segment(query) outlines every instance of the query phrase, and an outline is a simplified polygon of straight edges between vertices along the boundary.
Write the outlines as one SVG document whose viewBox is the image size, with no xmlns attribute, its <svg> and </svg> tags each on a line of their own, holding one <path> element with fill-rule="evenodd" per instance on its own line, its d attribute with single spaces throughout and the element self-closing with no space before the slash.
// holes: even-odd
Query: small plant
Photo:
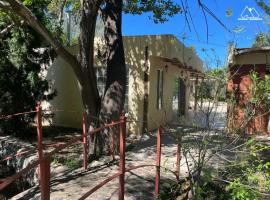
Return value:
<svg viewBox="0 0 270 200">
<path fill-rule="evenodd" d="M 77 169 L 81 167 L 81 165 L 80 161 L 75 159 L 76 158 L 67 158 L 56 156 L 54 157 L 52 162 L 57 165 L 64 165 L 68 167 L 69 169 L 73 170 Z"/>
<path fill-rule="evenodd" d="M 227 189 L 230 194 L 231 199 L 240 200 L 256 200 L 267 199 L 270 195 L 270 185 L 269 187 L 270 179 L 270 172 L 269 170 L 270 166 L 270 162 L 263 160 L 262 152 L 270 150 L 269 146 L 263 143 L 257 142 L 252 141 L 254 140 L 248 140 L 244 149 L 246 155 L 240 160 L 235 161 L 235 163 L 227 167 L 226 170 L 225 176 L 222 177 L 223 180 L 227 180 L 228 184 Z"/>
<path fill-rule="evenodd" d="M 234 181 L 229 184 L 228 188 L 230 192 L 230 195 L 231 199 L 236 200 L 259 200 L 259 198 L 256 192 L 253 191 L 245 185 L 244 185 L 240 179 L 241 178 L 236 178 Z"/>
</svg>

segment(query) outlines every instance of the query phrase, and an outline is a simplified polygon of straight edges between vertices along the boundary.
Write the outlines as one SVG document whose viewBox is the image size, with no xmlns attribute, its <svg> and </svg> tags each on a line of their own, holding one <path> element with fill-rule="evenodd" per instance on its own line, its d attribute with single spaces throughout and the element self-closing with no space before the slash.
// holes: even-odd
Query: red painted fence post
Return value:
<svg viewBox="0 0 270 200">
<path fill-rule="evenodd" d="M 43 147 L 42 140 L 42 120 L 41 116 L 42 112 L 42 108 L 41 107 L 39 102 L 36 108 L 37 114 L 37 122 L 36 120 L 37 126 L 37 138 L 38 154 L 39 160 L 42 160 L 41 164 L 40 162 L 39 170 L 41 194 L 41 200 L 49 200 L 50 198 L 50 158 L 46 158 L 44 161 Z"/>
<path fill-rule="evenodd" d="M 156 166 L 156 171 L 155 188 L 155 194 L 157 198 L 159 194 L 159 190 L 160 176 L 160 170 L 161 154 L 161 127 L 159 127 L 157 133 L 157 149 Z"/>
<path fill-rule="evenodd" d="M 126 118 L 124 114 L 122 114 L 120 118 L 121 123 L 120 124 L 120 139 L 119 137 L 120 143 L 120 156 L 119 167 L 119 171 L 121 174 L 119 177 L 119 200 L 124 200 L 124 193 L 125 175 L 125 155 L 126 137 Z"/>
<path fill-rule="evenodd" d="M 86 128 L 87 124 L 86 126 L 87 122 L 87 118 L 86 113 L 85 111 L 83 114 L 83 158 L 84 156 L 83 167 L 86 171 L 87 170 L 88 162 L 87 160 L 88 156 L 88 149 L 87 134 L 87 126 Z"/>
<path fill-rule="evenodd" d="M 111 152 L 113 160 L 115 160 L 115 140 L 114 136 L 115 138 L 114 126 L 113 126 L 109 129 L 111 129 L 111 138 L 112 136 L 111 140 L 112 138 L 112 143 Z M 114 121 L 111 122 L 114 123 Z"/>
</svg>

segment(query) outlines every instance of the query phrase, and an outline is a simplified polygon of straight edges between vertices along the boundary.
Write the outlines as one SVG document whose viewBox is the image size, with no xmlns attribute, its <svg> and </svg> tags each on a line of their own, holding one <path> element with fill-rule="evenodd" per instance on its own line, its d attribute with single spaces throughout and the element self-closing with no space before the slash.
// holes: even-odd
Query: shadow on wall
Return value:
<svg viewBox="0 0 270 200">
<path fill-rule="evenodd" d="M 171 59 L 176 58 L 183 63 L 189 63 L 197 68 L 202 66 L 200 59 L 177 40 L 176 36 L 170 35 L 151 35 L 149 36 L 127 36 L 123 38 L 124 44 L 126 65 L 129 66 L 128 111 L 128 120 L 132 121 L 128 127 L 130 132 L 137 134 L 141 134 L 143 129 L 144 109 L 144 95 L 146 91 L 149 95 L 149 97 L 155 95 L 155 93 L 151 93 L 149 81 L 153 81 L 151 87 L 156 88 L 156 81 L 151 79 L 151 76 L 156 76 L 156 73 L 150 74 L 150 68 L 156 68 L 155 63 L 151 63 L 151 59 L 154 57 L 163 57 Z M 77 128 L 81 128 L 83 106 L 81 97 L 75 76 L 71 67 L 60 58 L 58 57 L 45 73 L 46 80 L 52 80 L 52 87 L 57 90 L 57 97 L 49 102 L 44 102 L 43 105 L 45 108 L 49 108 L 61 110 L 60 112 L 55 112 L 55 115 L 52 120 L 52 124 L 54 125 Z M 96 38 L 95 50 L 105 45 L 100 38 Z M 169 119 L 156 120 L 152 113 L 148 113 L 148 119 L 152 118 L 158 124 Z M 78 45 L 68 48 L 75 55 L 78 51 Z M 148 83 L 144 84 L 144 71 L 149 75 Z M 101 66 L 99 61 L 95 59 L 95 66 Z M 147 104 L 148 106 L 155 103 L 155 99 Z M 165 109 L 166 116 L 169 115 L 170 110 Z M 170 81 L 170 77 L 166 77 L 166 82 Z M 172 101 L 171 103 L 166 107 L 171 107 Z M 171 82 L 166 84 L 172 86 Z M 148 47 L 148 51 L 146 53 L 146 47 Z M 165 92 L 169 93 L 172 89 Z"/>
<path fill-rule="evenodd" d="M 51 120 L 51 124 L 58 126 L 77 128 L 81 128 L 82 124 L 82 120 L 83 106 L 81 97 L 78 86 L 76 77 L 73 71 L 69 65 L 61 58 L 57 57 L 52 64 L 45 73 L 44 75 L 47 80 L 51 80 L 52 86 L 57 91 L 57 95 L 54 99 L 49 102 L 42 102 L 43 109 L 48 109 L 57 110 L 53 114 L 53 116 Z M 70 48 L 70 51 L 75 54 L 77 50 L 76 46 Z M 44 123 L 48 125 L 48 121 Z"/>
</svg>

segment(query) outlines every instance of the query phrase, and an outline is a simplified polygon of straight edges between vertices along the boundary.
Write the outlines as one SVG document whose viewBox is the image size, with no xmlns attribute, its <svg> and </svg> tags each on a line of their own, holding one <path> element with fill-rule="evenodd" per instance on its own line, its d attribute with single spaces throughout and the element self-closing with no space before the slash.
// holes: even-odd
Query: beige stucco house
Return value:
<svg viewBox="0 0 270 200">
<path fill-rule="evenodd" d="M 125 59 L 128 71 L 128 80 L 125 109 L 130 122 L 128 126 L 130 132 L 140 134 L 147 130 L 152 130 L 173 120 L 173 116 L 173 92 L 176 78 L 179 78 L 180 89 L 178 106 L 183 114 L 187 113 L 191 80 L 200 77 L 203 71 L 203 63 L 197 55 L 191 49 L 186 47 L 173 35 L 147 35 L 143 36 L 124 36 Z M 62 110 L 61 112 L 56 112 L 52 122 L 55 125 L 80 128 L 83 109 L 82 102 L 76 80 L 72 70 L 61 58 L 57 58 L 44 74 L 48 80 L 52 80 L 53 86 L 57 91 L 57 96 L 54 100 L 44 103 L 44 106 Z M 96 70 L 100 72 L 98 76 L 98 85 L 105 81 L 105 77 L 106 70 Z M 70 51 L 75 54 L 78 52 L 78 46 L 70 47 Z M 104 69 L 97 59 L 96 63 L 97 69 Z"/>
</svg>

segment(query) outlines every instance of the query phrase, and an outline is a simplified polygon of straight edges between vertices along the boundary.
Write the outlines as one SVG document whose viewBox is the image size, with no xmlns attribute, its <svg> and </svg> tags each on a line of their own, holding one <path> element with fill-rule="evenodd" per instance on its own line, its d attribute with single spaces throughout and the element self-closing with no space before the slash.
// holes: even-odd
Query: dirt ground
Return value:
<svg viewBox="0 0 270 200">
<path fill-rule="evenodd" d="M 213 114 L 210 116 L 214 130 L 208 131 L 190 126 L 179 125 L 178 119 L 173 123 L 167 125 L 162 131 L 162 136 L 161 140 L 162 148 L 161 167 L 162 165 L 161 176 L 161 190 L 165 189 L 171 183 L 176 181 L 175 176 L 171 171 L 175 172 L 176 168 L 177 137 L 182 136 L 182 151 L 190 151 L 187 157 L 182 154 L 180 173 L 181 180 L 188 176 L 188 170 L 193 167 L 199 151 L 198 144 L 205 140 L 206 136 L 210 140 L 207 146 L 206 155 L 207 164 L 212 170 L 217 172 L 223 167 L 226 162 L 236 159 L 236 154 L 230 150 L 242 144 L 241 138 L 223 133 L 222 130 L 226 124 L 226 105 L 221 103 L 218 107 L 213 110 Z M 118 168 L 118 156 L 116 156 L 116 161 L 112 161 L 111 156 L 105 156 L 96 160 L 89 162 L 88 170 L 82 170 L 82 145 L 78 144 L 64 150 L 54 158 L 53 164 L 59 167 L 52 171 L 53 176 L 51 179 L 51 199 L 59 200 L 64 199 L 78 199 L 93 187 L 104 180 L 109 176 L 117 172 Z M 126 167 L 147 164 L 156 164 L 156 130 L 145 134 L 142 136 L 129 135 L 127 139 Z M 154 198 L 155 167 L 148 167 L 134 170 L 126 173 L 125 180 L 125 199 L 141 199 L 145 200 Z M 49 129 L 45 131 L 45 144 L 50 147 L 48 149 L 54 148 L 51 145 L 57 142 L 64 143 L 76 135 L 81 135 L 79 130 L 60 129 L 51 137 L 53 129 Z M 118 179 L 114 179 L 86 199 L 118 199 Z M 40 194 L 39 187 L 36 186 L 12 198 L 13 199 L 40 199 Z M 189 115 L 193 123 L 198 123 L 201 127 L 205 126 L 205 120 L 202 113 L 195 113 L 190 111 Z M 269 142 L 269 137 L 257 137 L 258 140 Z"/>
</svg>

